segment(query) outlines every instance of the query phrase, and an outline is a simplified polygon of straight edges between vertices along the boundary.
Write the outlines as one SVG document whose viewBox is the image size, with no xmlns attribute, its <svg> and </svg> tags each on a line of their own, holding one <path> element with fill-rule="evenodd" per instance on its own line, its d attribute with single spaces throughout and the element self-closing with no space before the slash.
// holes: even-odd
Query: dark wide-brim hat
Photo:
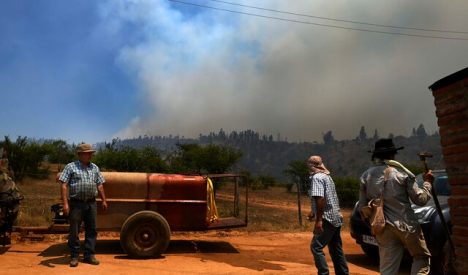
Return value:
<svg viewBox="0 0 468 275">
<path fill-rule="evenodd" d="M 381 153 L 396 152 L 399 150 L 401 150 L 405 148 L 403 147 L 404 146 L 396 148 L 395 146 L 392 139 L 379 139 L 379 140 L 375 142 L 375 146 L 373 151 L 371 150 L 367 151 L 370 153 L 374 153 L 373 154 L 377 153 Z"/>
</svg>

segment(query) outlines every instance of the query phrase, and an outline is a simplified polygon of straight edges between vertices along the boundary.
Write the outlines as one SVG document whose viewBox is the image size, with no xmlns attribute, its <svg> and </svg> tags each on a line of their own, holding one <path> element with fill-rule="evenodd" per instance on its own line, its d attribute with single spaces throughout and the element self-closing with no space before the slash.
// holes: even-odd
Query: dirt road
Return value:
<svg viewBox="0 0 468 275">
<path fill-rule="evenodd" d="M 129 259 L 123 254 L 117 237 L 112 235 L 100 236 L 97 246 L 97 257 L 102 263 L 98 266 L 92 266 L 81 262 L 77 268 L 69 268 L 68 263 L 68 249 L 64 238 L 39 242 L 16 242 L 6 251 L 2 251 L 0 258 L 0 274 L 45 274 L 49 275 L 60 274 L 103 274 L 114 275 L 123 274 L 127 275 L 136 274 L 163 274 L 316 274 L 309 248 L 310 233 L 292 233 L 229 231 L 219 231 L 204 233 L 174 233 L 169 247 L 163 258 L 142 260 Z M 350 237 L 347 231 L 343 232 L 344 248 L 349 265 L 351 274 L 377 274 L 378 267 L 369 261 Z"/>
</svg>

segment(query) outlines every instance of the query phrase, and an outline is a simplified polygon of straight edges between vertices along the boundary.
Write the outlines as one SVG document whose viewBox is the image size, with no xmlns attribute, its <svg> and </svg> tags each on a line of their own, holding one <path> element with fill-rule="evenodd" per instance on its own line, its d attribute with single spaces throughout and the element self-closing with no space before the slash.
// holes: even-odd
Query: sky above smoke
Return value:
<svg viewBox="0 0 468 275">
<path fill-rule="evenodd" d="M 468 40 L 436 39 L 367 32 L 266 18 L 167 1 L 122 1 L 82 1 L 73 5 L 48 1 L 5 1 L 0 4 L 0 53 L 0 89 L 4 104 L 0 111 L 1 134 L 65 139 L 72 141 L 88 140 L 93 142 L 144 135 L 177 135 L 196 138 L 199 133 L 252 129 L 267 134 L 279 134 L 291 141 L 321 140 L 323 133 L 331 129 L 336 139 L 355 138 L 363 125 L 371 135 L 376 128 L 383 137 L 390 133 L 407 135 L 422 122 L 429 133 L 436 131 L 437 127 L 433 97 L 427 87 L 440 78 L 466 67 L 468 63 Z M 463 1 L 388 1 L 383 3 L 372 1 L 286 1 L 278 0 L 248 1 L 234 0 L 231 2 L 294 13 L 387 25 L 429 29 L 468 31 L 468 4 Z M 369 26 L 266 11 L 214 1 L 183 0 L 189 3 L 290 20 L 362 29 L 433 36 L 468 38 L 468 33 L 429 32 Z"/>
</svg>

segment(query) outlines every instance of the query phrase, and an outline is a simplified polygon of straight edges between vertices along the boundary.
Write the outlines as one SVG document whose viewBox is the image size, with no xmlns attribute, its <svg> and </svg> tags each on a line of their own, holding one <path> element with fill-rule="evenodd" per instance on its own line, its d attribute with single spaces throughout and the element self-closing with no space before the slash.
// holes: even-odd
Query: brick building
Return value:
<svg viewBox="0 0 468 275">
<path fill-rule="evenodd" d="M 457 256 L 455 266 L 459 274 L 467 274 L 468 270 L 468 164 L 468 67 L 464 69 L 439 80 L 429 87 L 432 91 L 436 108 L 436 113 L 440 130 L 442 150 L 446 165 L 447 172 L 452 191 L 449 203 L 451 214 L 451 219 L 453 224 L 452 233 L 452 238 L 455 245 L 455 250 Z"/>
</svg>

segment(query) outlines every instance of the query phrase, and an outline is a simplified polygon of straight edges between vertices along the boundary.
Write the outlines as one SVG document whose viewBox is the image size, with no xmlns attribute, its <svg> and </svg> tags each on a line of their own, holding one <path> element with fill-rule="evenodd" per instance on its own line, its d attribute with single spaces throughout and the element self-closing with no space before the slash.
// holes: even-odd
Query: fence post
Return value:
<svg viewBox="0 0 468 275">
<path fill-rule="evenodd" d="M 301 192 L 301 187 L 300 178 L 299 180 L 296 176 L 297 195 L 298 211 L 298 213 L 299 225 L 302 226 L 302 222 L 301 205 L 301 198 L 300 200 Z"/>
</svg>

